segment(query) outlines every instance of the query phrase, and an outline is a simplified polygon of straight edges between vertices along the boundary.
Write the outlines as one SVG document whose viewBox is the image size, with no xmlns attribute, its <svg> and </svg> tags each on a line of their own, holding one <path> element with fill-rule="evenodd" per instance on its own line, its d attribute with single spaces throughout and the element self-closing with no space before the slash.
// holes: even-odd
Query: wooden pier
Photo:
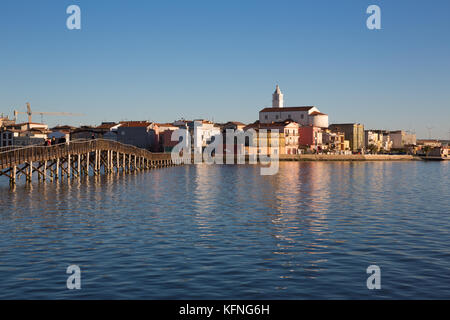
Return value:
<svg viewBox="0 0 450 320">
<path fill-rule="evenodd" d="M 109 140 L 97 139 L 95 140 L 83 140 L 49 146 L 31 146 L 20 148 L 13 148 L 0 151 L 0 176 L 5 176 L 9 178 L 11 187 L 15 185 L 18 178 L 24 176 L 27 183 L 32 183 L 33 173 L 37 173 L 37 179 L 41 181 L 55 181 L 66 177 L 67 179 L 84 176 L 116 173 L 121 172 L 128 173 L 182 164 L 173 162 L 170 153 L 153 153 L 143 149 Z"/>
</svg>

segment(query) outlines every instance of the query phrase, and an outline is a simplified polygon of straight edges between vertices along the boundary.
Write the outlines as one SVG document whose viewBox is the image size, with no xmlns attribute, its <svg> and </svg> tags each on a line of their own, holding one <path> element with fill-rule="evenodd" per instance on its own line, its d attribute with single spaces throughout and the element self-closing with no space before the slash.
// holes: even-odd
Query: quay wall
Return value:
<svg viewBox="0 0 450 320">
<path fill-rule="evenodd" d="M 404 161 L 421 160 L 421 158 L 410 155 L 338 155 L 316 154 L 303 154 L 299 155 L 280 155 L 279 160 L 282 161 Z"/>
</svg>

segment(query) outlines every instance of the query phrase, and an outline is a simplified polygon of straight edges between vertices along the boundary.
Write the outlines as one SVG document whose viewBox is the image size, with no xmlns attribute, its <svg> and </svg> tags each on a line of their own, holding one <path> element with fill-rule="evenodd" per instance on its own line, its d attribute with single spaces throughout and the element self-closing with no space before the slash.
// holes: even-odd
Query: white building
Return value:
<svg viewBox="0 0 450 320">
<path fill-rule="evenodd" d="M 408 133 L 402 130 L 399 130 L 395 131 L 391 131 L 389 134 L 390 139 L 392 142 L 392 148 L 395 149 L 400 149 L 404 148 L 408 146 L 416 145 L 416 136 L 417 135 Z"/>
<path fill-rule="evenodd" d="M 8 126 L 2 128 L 0 132 L 0 147 L 11 146 L 22 146 L 38 144 L 43 144 L 47 138 L 47 134 L 50 133 L 47 125 L 38 123 L 21 123 Z"/>
<path fill-rule="evenodd" d="M 215 124 L 209 121 L 203 120 L 194 120 L 193 125 L 194 133 L 193 131 L 194 136 L 194 140 L 192 145 L 194 149 L 194 152 L 202 152 L 203 148 L 209 144 L 214 141 L 215 138 L 221 136 L 221 131 L 220 127 L 215 126 Z"/>
<path fill-rule="evenodd" d="M 370 149 L 373 148 L 377 152 L 381 151 L 382 149 L 385 151 L 390 151 L 390 150 L 392 146 L 392 142 L 388 131 L 380 130 L 365 130 L 365 144 L 366 148 Z"/>
<path fill-rule="evenodd" d="M 318 108 L 313 106 L 284 107 L 283 103 L 283 95 L 278 85 L 277 84 L 272 100 L 272 107 L 262 109 L 259 113 L 259 119 L 260 123 L 268 123 L 284 121 L 289 119 L 294 121 L 303 126 L 313 126 L 323 128 L 328 128 L 328 115 L 320 112 Z"/>
</svg>

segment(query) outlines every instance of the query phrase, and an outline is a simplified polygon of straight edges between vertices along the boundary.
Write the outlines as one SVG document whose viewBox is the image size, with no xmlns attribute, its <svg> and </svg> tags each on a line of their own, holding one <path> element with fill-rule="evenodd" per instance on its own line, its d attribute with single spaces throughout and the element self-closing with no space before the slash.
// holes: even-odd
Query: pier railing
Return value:
<svg viewBox="0 0 450 320">
<path fill-rule="evenodd" d="M 38 146 L 34 145 L 20 148 L 13 148 L 12 150 L 2 151 L 0 149 L 0 168 L 2 169 L 22 164 L 26 162 L 45 161 L 70 155 L 84 154 L 96 151 L 111 151 L 129 154 L 138 157 L 142 157 L 149 160 L 170 160 L 171 155 L 166 153 L 153 153 L 147 150 L 130 145 L 123 144 L 115 141 L 102 139 L 97 139 L 93 140 L 78 140 L 50 146 Z"/>
</svg>

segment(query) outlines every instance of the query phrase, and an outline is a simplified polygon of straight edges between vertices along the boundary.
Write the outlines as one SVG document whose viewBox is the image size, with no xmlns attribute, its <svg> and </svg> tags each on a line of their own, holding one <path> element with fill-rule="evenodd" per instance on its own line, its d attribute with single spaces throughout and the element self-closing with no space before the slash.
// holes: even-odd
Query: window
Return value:
<svg viewBox="0 0 450 320">
<path fill-rule="evenodd" d="M 279 117 L 280 116 L 276 115 L 276 119 L 279 119 Z"/>
<path fill-rule="evenodd" d="M 301 114 L 301 119 L 304 119 L 304 114 Z"/>
<path fill-rule="evenodd" d="M 267 114 L 266 116 L 265 114 L 265 120 L 269 119 L 268 118 Z"/>
</svg>

